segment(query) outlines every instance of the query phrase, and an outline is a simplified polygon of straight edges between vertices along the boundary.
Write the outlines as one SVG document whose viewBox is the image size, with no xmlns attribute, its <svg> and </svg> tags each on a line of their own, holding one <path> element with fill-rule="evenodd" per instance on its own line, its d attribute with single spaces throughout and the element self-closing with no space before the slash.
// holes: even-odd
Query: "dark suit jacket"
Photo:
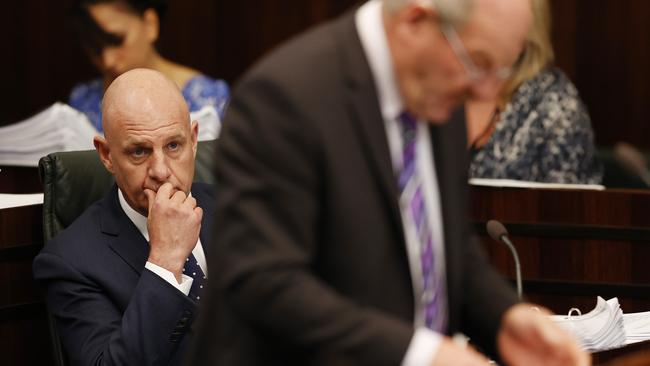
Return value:
<svg viewBox="0 0 650 366">
<path fill-rule="evenodd" d="M 352 12 L 284 45 L 252 69 L 235 90 L 217 147 L 217 178 L 220 184 L 216 213 L 218 232 L 210 254 L 212 280 L 200 337 L 191 365 L 399 365 L 413 336 L 414 298 L 398 204 L 398 194 L 374 82 L 354 25 Z M 514 292 L 490 269 L 477 245 L 471 239 L 466 217 L 467 199 L 467 173 L 464 123 L 461 112 L 447 125 L 430 127 L 442 202 L 445 241 L 450 332 L 463 331 L 484 347 L 491 350 L 503 311 L 515 302 Z"/>
<path fill-rule="evenodd" d="M 47 288 L 47 305 L 54 317 L 67 355 L 73 365 L 180 365 L 188 344 L 190 329 L 197 312 L 197 304 L 160 277 L 144 268 L 149 252 L 149 245 L 121 208 L 118 199 L 116 185 L 105 198 L 92 205 L 69 227 L 49 242 L 34 261 L 34 276 Z M 202 243 L 209 243 L 213 221 L 214 203 L 213 186 L 197 183 L 192 186 L 192 193 L 204 213 L 200 236 Z"/>
</svg>

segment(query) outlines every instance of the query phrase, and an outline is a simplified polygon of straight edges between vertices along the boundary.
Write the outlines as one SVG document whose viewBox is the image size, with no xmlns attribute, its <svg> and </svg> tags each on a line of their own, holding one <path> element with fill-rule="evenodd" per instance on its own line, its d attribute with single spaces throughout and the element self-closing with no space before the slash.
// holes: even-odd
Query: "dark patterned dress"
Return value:
<svg viewBox="0 0 650 366">
<path fill-rule="evenodd" d="M 182 93 L 187 103 L 190 112 L 194 112 L 199 110 L 205 106 L 213 106 L 222 120 L 223 118 L 226 106 L 229 99 L 229 87 L 225 81 L 217 79 L 213 79 L 204 75 L 197 75 L 188 81 L 182 89 Z M 88 82 L 82 83 L 74 87 L 70 95 L 69 102 L 70 106 L 84 113 L 90 120 L 93 125 L 98 131 L 102 132 L 101 117 L 101 103 L 103 96 L 103 83 L 102 79 L 95 79 Z"/>
<path fill-rule="evenodd" d="M 586 108 L 580 99 L 575 87 L 562 71 L 556 68 L 551 68 L 541 73 L 518 88 L 511 101 L 500 115 L 493 132 L 487 143 L 478 149 L 471 149 L 470 178 L 509 179 L 553 183 L 601 184 L 603 168 L 597 158 L 594 142 L 594 135 Z"/>
</svg>

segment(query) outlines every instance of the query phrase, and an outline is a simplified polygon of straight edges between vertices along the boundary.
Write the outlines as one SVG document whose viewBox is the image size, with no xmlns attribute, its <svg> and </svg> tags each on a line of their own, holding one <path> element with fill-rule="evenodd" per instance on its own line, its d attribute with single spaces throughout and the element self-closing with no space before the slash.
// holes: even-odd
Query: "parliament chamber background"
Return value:
<svg viewBox="0 0 650 366">
<path fill-rule="evenodd" d="M 506 249 L 488 239 L 481 228 L 488 219 L 501 219 L 511 230 L 522 259 L 525 295 L 557 312 L 565 312 L 573 305 L 589 310 L 597 296 L 619 296 L 624 312 L 650 310 L 650 274 L 645 264 L 650 256 L 650 193 L 642 190 L 608 190 L 601 192 L 473 188 L 472 218 L 494 264 L 509 278 L 514 277 L 514 267 Z M 650 30 L 650 2 L 639 0 L 553 0 L 553 38 L 557 65 L 566 72 L 577 87 L 591 115 L 598 146 L 606 149 L 621 141 L 626 141 L 646 151 L 650 150 L 650 110 L 650 43 L 646 40 Z M 284 40 L 313 25 L 342 13 L 359 2 L 352 0 L 249 0 L 237 1 L 215 0 L 171 0 L 168 14 L 163 21 L 161 51 L 172 60 L 191 66 L 211 76 L 225 79 L 231 85 L 262 55 Z M 80 48 L 71 38 L 65 26 L 65 13 L 70 0 L 51 1 L 38 0 L 6 3 L 0 13 L 0 29 L 5 41 L 0 51 L 4 80 L 0 89 L 0 127 L 30 116 L 58 100 L 66 101 L 72 85 L 98 75 Z M 30 262 L 43 245 L 41 206 L 0 210 L 0 340 L 0 363 L 8 365 L 47 365 L 53 362 L 44 301 L 32 279 Z M 42 191 L 36 168 L 0 167 L 0 193 L 29 193 Z"/>
</svg>

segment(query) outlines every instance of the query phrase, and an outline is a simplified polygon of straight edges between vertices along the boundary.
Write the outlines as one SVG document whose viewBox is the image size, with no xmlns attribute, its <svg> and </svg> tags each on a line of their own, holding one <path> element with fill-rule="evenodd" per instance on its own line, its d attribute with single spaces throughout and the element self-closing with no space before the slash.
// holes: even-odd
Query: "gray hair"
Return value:
<svg viewBox="0 0 650 366">
<path fill-rule="evenodd" d="M 468 20 L 474 0 L 382 0 L 385 8 L 389 13 L 400 9 L 409 4 L 416 3 L 422 6 L 435 9 L 442 21 L 454 25 L 459 25 L 463 24 Z"/>
</svg>

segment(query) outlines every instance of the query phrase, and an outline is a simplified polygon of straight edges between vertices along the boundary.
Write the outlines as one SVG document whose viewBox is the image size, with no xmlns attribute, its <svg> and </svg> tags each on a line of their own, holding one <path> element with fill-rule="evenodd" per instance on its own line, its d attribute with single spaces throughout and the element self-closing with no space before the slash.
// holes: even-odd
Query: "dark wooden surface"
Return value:
<svg viewBox="0 0 650 366">
<path fill-rule="evenodd" d="M 162 21 L 160 49 L 161 53 L 172 60 L 197 69 L 213 77 L 222 78 L 232 84 L 263 54 L 282 41 L 315 24 L 338 15 L 355 4 L 358 0 L 245 0 L 239 1 L 217 0 L 168 0 L 169 10 Z M 75 84 L 98 76 L 80 46 L 75 43 L 66 27 L 66 13 L 73 0 L 31 0 L 9 2 L 0 13 L 0 31 L 6 38 L 0 50 L 0 64 L 5 71 L 0 93 L 3 106 L 0 110 L 0 126 L 12 123 L 27 117 L 57 101 L 67 101 L 70 90 Z"/>
<path fill-rule="evenodd" d="M 30 167 L 0 166 L 0 193 L 26 194 L 31 193 L 39 193 L 44 191 L 39 177 L 38 168 Z"/>
<path fill-rule="evenodd" d="M 4 365 L 50 365 L 53 361 L 44 302 L 41 294 L 33 280 L 32 271 L 32 260 L 42 246 L 42 205 L 37 205 L 0 210 L 0 340 L 0 354 Z"/>
<path fill-rule="evenodd" d="M 618 296 L 624 312 L 650 311 L 650 272 L 647 267 L 650 256 L 650 216 L 646 213 L 650 206 L 650 192 L 619 190 L 593 191 L 549 190 L 473 187 L 472 192 L 473 203 L 471 216 L 493 263 L 508 278 L 514 279 L 514 264 L 510 253 L 504 245 L 495 242 L 486 235 L 484 228 L 485 222 L 490 219 L 498 219 L 509 229 L 511 238 L 519 253 L 524 284 L 524 292 L 528 298 L 550 308 L 555 313 L 565 313 L 572 307 L 578 307 L 585 312 L 594 308 L 597 295 L 607 298 Z"/>
<path fill-rule="evenodd" d="M 650 365 L 650 341 L 645 341 L 619 348 L 611 350 L 599 352 L 592 354 L 593 365 L 614 366 L 646 366 Z"/>
</svg>

